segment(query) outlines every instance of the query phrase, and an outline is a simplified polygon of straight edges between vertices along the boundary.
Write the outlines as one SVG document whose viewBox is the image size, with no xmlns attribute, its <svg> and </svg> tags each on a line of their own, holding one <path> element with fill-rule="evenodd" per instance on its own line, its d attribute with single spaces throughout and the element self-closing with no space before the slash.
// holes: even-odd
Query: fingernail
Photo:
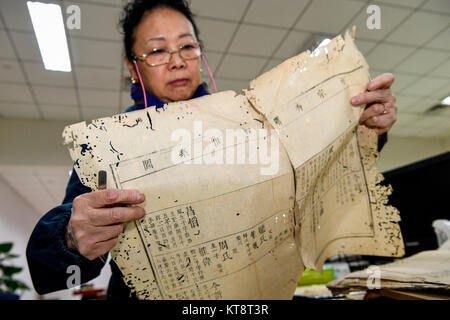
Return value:
<svg viewBox="0 0 450 320">
<path fill-rule="evenodd" d="M 356 104 L 359 103 L 360 100 L 357 98 L 352 98 L 351 101 L 352 104 Z"/>
<path fill-rule="evenodd" d="M 139 193 L 138 197 L 139 201 L 143 201 L 145 199 L 145 195 L 143 193 Z"/>
</svg>

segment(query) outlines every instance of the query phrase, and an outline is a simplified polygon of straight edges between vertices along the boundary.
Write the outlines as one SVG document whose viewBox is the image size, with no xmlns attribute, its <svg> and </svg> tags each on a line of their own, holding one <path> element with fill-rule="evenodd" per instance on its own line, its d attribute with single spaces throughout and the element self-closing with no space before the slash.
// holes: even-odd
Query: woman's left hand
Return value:
<svg viewBox="0 0 450 320">
<path fill-rule="evenodd" d="M 385 73 L 373 79 L 368 85 L 366 92 L 357 95 L 351 98 L 350 103 L 355 106 L 367 105 L 359 120 L 359 123 L 376 130 L 379 136 L 380 135 L 388 131 L 393 125 L 397 119 L 397 112 L 396 99 L 390 89 L 391 86 L 394 81 L 394 76 L 389 73 Z"/>
</svg>

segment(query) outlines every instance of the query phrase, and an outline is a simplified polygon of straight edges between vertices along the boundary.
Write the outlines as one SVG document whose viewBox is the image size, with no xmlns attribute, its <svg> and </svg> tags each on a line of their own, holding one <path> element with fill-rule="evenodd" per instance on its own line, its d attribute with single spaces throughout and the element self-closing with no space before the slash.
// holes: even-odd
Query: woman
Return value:
<svg viewBox="0 0 450 320">
<path fill-rule="evenodd" d="M 63 204 L 48 212 L 38 223 L 30 238 L 27 250 L 27 255 L 30 271 L 36 291 L 41 294 L 68 288 L 68 266 L 75 265 L 80 268 L 81 284 L 98 276 L 104 264 L 104 256 L 117 244 L 118 236 L 123 231 L 123 223 L 144 217 L 145 213 L 143 209 L 137 206 L 127 207 L 126 204 L 138 204 L 144 202 L 144 196 L 136 190 L 102 190 L 94 192 L 82 185 L 75 171 L 73 171 Z M 126 111 L 130 111 L 150 106 L 160 107 L 165 103 L 199 97 L 208 94 L 204 85 L 200 85 L 201 48 L 198 37 L 198 31 L 189 8 L 184 0 L 156 0 L 154 1 L 136 1 L 127 5 L 122 23 L 126 55 L 124 60 L 132 78 L 131 94 L 136 103 Z M 360 123 L 375 129 L 381 135 L 388 131 L 396 119 L 396 111 L 395 98 L 389 89 L 394 79 L 391 74 L 383 74 L 369 83 L 367 91 L 352 98 L 351 103 L 356 106 L 366 104 L 370 105 L 361 116 Z M 111 261 L 112 275 L 108 289 L 108 299 L 126 299 L 130 297 L 130 291 L 121 279 L 122 275 L 116 264 Z"/>
</svg>

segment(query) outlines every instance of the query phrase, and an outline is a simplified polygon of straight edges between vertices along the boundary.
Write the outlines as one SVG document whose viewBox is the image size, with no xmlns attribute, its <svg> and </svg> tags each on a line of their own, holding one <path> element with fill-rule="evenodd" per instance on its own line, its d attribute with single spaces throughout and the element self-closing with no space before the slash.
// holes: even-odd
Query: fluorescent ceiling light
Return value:
<svg viewBox="0 0 450 320">
<path fill-rule="evenodd" d="M 450 96 L 446 97 L 446 98 L 442 100 L 441 104 L 446 105 L 450 105 Z"/>
<path fill-rule="evenodd" d="M 27 1 L 27 5 L 37 40 L 45 68 L 48 70 L 70 72 L 71 70 L 71 66 L 67 42 L 61 8 L 58 4 L 48 4 L 44 3 Z"/>
</svg>

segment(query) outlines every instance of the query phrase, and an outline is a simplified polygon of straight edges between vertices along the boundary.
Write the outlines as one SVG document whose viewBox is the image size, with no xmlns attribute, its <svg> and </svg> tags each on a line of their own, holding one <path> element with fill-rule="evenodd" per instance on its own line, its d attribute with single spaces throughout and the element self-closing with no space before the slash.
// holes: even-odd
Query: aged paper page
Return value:
<svg viewBox="0 0 450 320">
<path fill-rule="evenodd" d="M 400 218 L 396 209 L 385 205 L 391 189 L 375 185 L 383 178 L 376 172 L 375 163 L 377 155 L 377 135 L 369 130 L 356 125 L 363 109 L 352 107 L 349 101 L 352 96 L 365 91 L 369 79 L 368 66 L 360 52 L 356 49 L 352 37 L 347 33 L 345 39 L 338 36 L 327 45 L 312 53 L 308 51 L 290 59 L 251 82 L 251 91 L 247 92 L 247 96 L 256 109 L 263 113 L 277 131 L 295 169 L 296 185 L 296 204 L 295 227 L 297 241 L 306 267 L 320 270 L 326 258 L 340 253 L 395 256 L 403 256 L 403 243 L 398 223 Z"/>
<path fill-rule="evenodd" d="M 320 270 L 325 258 L 340 253 L 398 256 L 403 254 L 403 245 L 398 224 L 399 217 L 396 209 L 385 205 L 391 189 L 375 185 L 383 178 L 376 171 L 377 137 L 374 132 L 357 126 L 361 108 L 352 107 L 348 101 L 350 97 L 364 91 L 369 79 L 367 63 L 353 44 L 353 39 L 347 35 L 345 39 L 337 37 L 319 52 L 306 52 L 288 60 L 250 83 L 252 89 L 241 96 L 229 91 L 187 101 L 168 104 L 162 109 L 149 108 L 95 120 L 90 124 L 80 123 L 66 127 L 63 135 L 82 183 L 96 191 L 97 171 L 106 170 L 108 174 L 108 188 L 137 189 L 147 195 L 143 206 L 147 213 L 145 218 L 128 224 L 111 254 L 123 273 L 126 284 L 142 299 L 291 299 L 304 266 Z"/>
<path fill-rule="evenodd" d="M 72 144 L 71 153 L 76 162 L 75 168 L 85 184 L 96 190 L 96 172 L 101 169 L 108 171 L 108 188 L 137 189 L 147 195 L 143 206 L 147 213 L 145 218 L 128 225 L 112 255 L 123 273 L 126 282 L 141 299 L 291 299 L 303 268 L 293 235 L 294 175 L 288 157 L 269 124 L 252 109 L 245 96 L 229 91 L 184 102 L 169 104 L 163 111 L 150 108 L 97 120 L 88 125 L 81 123 L 67 127 L 64 135 L 67 143 Z M 238 133 L 239 139 L 230 135 Z"/>
</svg>

